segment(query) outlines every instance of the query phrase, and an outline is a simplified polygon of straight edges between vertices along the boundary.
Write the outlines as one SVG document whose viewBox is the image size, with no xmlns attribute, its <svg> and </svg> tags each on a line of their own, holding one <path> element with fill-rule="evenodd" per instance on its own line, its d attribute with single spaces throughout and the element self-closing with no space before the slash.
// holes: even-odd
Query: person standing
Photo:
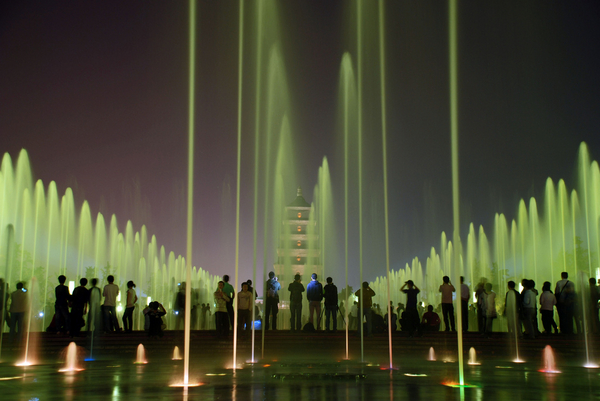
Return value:
<svg viewBox="0 0 600 401">
<path fill-rule="evenodd" d="M 590 324 L 590 328 L 593 333 L 598 333 L 600 330 L 600 324 L 598 312 L 599 311 L 598 304 L 600 298 L 598 293 L 598 289 L 596 285 L 596 279 L 592 277 L 589 280 L 589 314 L 591 323 Z"/>
<path fill-rule="evenodd" d="M 265 319 L 265 330 L 269 330 L 270 315 L 272 315 L 272 323 L 271 330 L 277 330 L 277 320 L 279 297 L 278 291 L 282 288 L 280 284 L 275 276 L 275 273 L 271 271 L 269 274 L 269 279 L 266 283 Z"/>
<path fill-rule="evenodd" d="M 521 311 L 522 305 L 521 296 L 515 288 L 515 282 L 511 280 L 507 284 L 508 290 L 505 296 L 505 307 L 504 314 L 507 319 L 508 328 L 508 332 L 514 335 L 518 330 L 518 328 L 520 332 L 520 321 Z"/>
<path fill-rule="evenodd" d="M 469 321 L 468 316 L 468 307 L 470 295 L 470 291 L 468 285 L 464 283 L 464 277 L 460 275 L 461 289 L 461 310 L 462 328 L 463 332 L 468 332 L 468 325 Z"/>
<path fill-rule="evenodd" d="M 407 295 L 407 300 L 405 312 L 405 324 L 410 337 L 413 337 L 416 330 L 418 336 L 422 335 L 419 314 L 417 308 L 417 295 L 421 292 L 412 280 L 407 280 L 404 284 L 399 290 Z M 406 289 L 404 288 L 409 287 Z"/>
<path fill-rule="evenodd" d="M 357 329 L 355 328 L 358 327 L 357 320 L 358 322 L 358 302 L 354 301 L 352 306 L 351 306 L 349 314 L 349 319 L 348 328 L 349 330 L 353 329 Z"/>
<path fill-rule="evenodd" d="M 306 290 L 301 282 L 301 276 L 298 274 L 296 274 L 293 282 L 288 285 L 288 290 L 290 293 L 290 302 L 291 324 L 291 331 L 294 332 L 302 329 L 301 325 L 302 305 L 302 293 Z"/>
<path fill-rule="evenodd" d="M 568 280 L 568 272 L 561 272 L 561 279 L 556 284 L 554 292 L 558 303 L 556 305 L 559 317 L 560 329 L 561 334 L 573 334 L 573 323 L 575 303 L 575 290 L 574 283 Z"/>
<path fill-rule="evenodd" d="M 10 315 L 10 335 L 9 337 L 11 341 L 16 337 L 20 342 L 23 338 L 23 331 L 25 316 L 29 306 L 29 301 L 27 293 L 23 283 L 19 282 L 16 286 L 16 291 L 10 294 L 11 304 L 9 309 Z"/>
<path fill-rule="evenodd" d="M 522 295 L 523 301 L 523 323 L 525 327 L 527 338 L 531 339 L 535 339 L 535 332 L 533 324 L 533 320 L 535 315 L 536 309 L 536 294 L 532 291 L 532 287 L 531 280 L 526 279 L 521 282 L 524 287 Z"/>
<path fill-rule="evenodd" d="M 82 328 L 85 324 L 83 316 L 86 314 L 89 300 L 89 291 L 86 287 L 87 283 L 87 278 L 80 278 L 80 285 L 74 289 L 72 296 L 72 305 L 70 321 L 71 321 L 70 336 L 74 337 L 79 335 Z"/>
<path fill-rule="evenodd" d="M 234 314 L 233 301 L 235 297 L 235 290 L 233 286 L 229 282 L 230 278 L 229 275 L 224 275 L 223 278 L 224 283 L 223 292 L 231 299 L 226 304 L 227 311 L 230 324 L 232 329 L 234 326 Z M 250 283 L 249 286 L 250 288 Z"/>
<path fill-rule="evenodd" d="M 137 302 L 137 297 L 135 289 L 136 286 L 132 280 L 127 283 L 128 290 L 126 292 L 126 308 L 122 318 L 124 331 L 129 333 L 132 332 L 133 324 L 133 318 L 132 318 L 135 307 L 135 303 Z"/>
<path fill-rule="evenodd" d="M 102 307 L 103 311 L 104 321 L 104 332 L 114 331 L 118 332 L 120 329 L 116 313 L 116 300 L 119 294 L 119 288 L 114 282 L 114 276 L 110 275 L 106 278 L 108 283 L 103 289 L 104 303 Z"/>
<path fill-rule="evenodd" d="M 554 320 L 553 313 L 554 307 L 557 303 L 556 298 L 550 289 L 551 287 L 551 283 L 547 281 L 543 283 L 542 292 L 540 296 L 540 310 L 542 317 L 542 322 L 544 329 L 544 334 L 552 334 L 552 330 L 554 327 L 554 332 L 558 334 L 558 328 Z"/>
<path fill-rule="evenodd" d="M 69 307 L 69 303 L 71 300 L 71 295 L 69 289 L 65 284 L 66 280 L 66 276 L 61 275 L 58 277 L 59 285 L 55 289 L 55 295 L 56 299 L 55 304 L 55 317 L 57 332 L 57 334 L 62 332 L 65 333 L 69 333 L 70 324 Z"/>
<path fill-rule="evenodd" d="M 338 295 L 337 286 L 334 285 L 331 277 L 326 278 L 327 283 L 324 288 L 324 303 L 325 307 L 326 319 L 325 323 L 326 331 L 329 331 L 330 316 L 333 316 L 333 331 L 336 332 L 337 330 L 337 319 L 338 299 Z"/>
<path fill-rule="evenodd" d="M 93 335 L 97 335 L 101 330 L 102 324 L 101 299 L 102 297 L 100 289 L 97 287 L 98 279 L 94 277 L 91 281 L 92 288 L 89 291 L 89 307 L 88 324 L 88 331 L 92 331 Z"/>
<path fill-rule="evenodd" d="M 442 294 L 442 308 L 443 316 L 445 327 L 445 331 L 456 331 L 455 327 L 454 308 L 452 300 L 452 293 L 455 292 L 455 287 L 452 285 L 448 276 L 443 276 L 443 285 L 440 285 L 439 290 Z"/>
<path fill-rule="evenodd" d="M 485 337 L 490 338 L 492 332 L 493 326 L 493 320 L 497 318 L 496 304 L 495 299 L 496 301 L 496 293 L 492 291 L 492 283 L 485 283 L 485 295 L 486 317 L 486 322 Z"/>
<path fill-rule="evenodd" d="M 230 301 L 229 296 L 223 291 L 224 285 L 224 281 L 219 281 L 217 290 L 215 291 L 214 296 L 216 306 L 215 308 L 216 330 L 217 337 L 221 339 L 226 339 L 228 336 L 229 326 L 229 322 L 226 303 Z"/>
<path fill-rule="evenodd" d="M 252 293 L 248 289 L 248 285 L 245 281 L 242 285 L 242 291 L 239 292 L 237 297 L 238 301 L 238 331 L 245 332 L 251 329 L 251 314 L 252 310 L 251 308 L 253 303 L 252 300 Z"/>
<path fill-rule="evenodd" d="M 323 289 L 322 284 L 318 282 L 316 273 L 311 274 L 311 282 L 307 286 L 306 290 L 307 294 L 307 299 L 309 302 L 309 322 L 313 325 L 316 330 L 320 329 L 321 302 L 323 298 Z M 314 326 L 313 313 L 316 313 L 317 319 L 317 324 Z"/>
<path fill-rule="evenodd" d="M 372 336 L 372 313 L 371 309 L 372 305 L 372 297 L 376 295 L 374 291 L 369 287 L 368 282 L 362 282 L 362 288 L 355 292 L 355 296 L 359 298 L 358 299 L 359 309 L 362 305 L 362 317 L 359 311 L 359 316 L 357 323 L 357 334 L 360 335 L 361 327 L 363 323 L 363 319 L 367 318 L 366 319 L 367 327 L 367 336 Z"/>
</svg>

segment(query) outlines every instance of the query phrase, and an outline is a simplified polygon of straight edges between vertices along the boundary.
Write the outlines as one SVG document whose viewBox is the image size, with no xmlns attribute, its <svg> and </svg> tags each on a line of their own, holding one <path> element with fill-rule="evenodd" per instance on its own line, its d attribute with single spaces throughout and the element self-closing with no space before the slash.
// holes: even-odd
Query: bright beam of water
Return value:
<svg viewBox="0 0 600 401">
<path fill-rule="evenodd" d="M 258 0 L 257 42 L 256 67 L 256 82 L 255 103 L 256 107 L 255 114 L 255 138 L 254 169 L 254 206 L 253 229 L 253 283 L 256 283 L 257 256 L 258 224 L 258 195 L 259 173 L 259 155 L 260 111 L 260 98 L 262 58 L 262 32 L 263 0 Z M 252 325 L 251 330 L 252 354 L 252 362 L 255 362 L 255 329 L 254 322 L 256 318 L 255 313 L 255 303 L 254 298 L 255 292 L 253 291 L 251 295 L 252 299 Z"/>
<path fill-rule="evenodd" d="M 390 263 L 389 254 L 389 237 L 388 214 L 388 188 L 387 165 L 387 137 L 386 110 L 385 72 L 385 54 L 384 31 L 384 19 L 383 0 L 379 0 L 379 30 L 380 64 L 381 111 L 382 137 L 383 172 L 384 186 L 384 208 L 385 230 L 386 273 L 387 281 L 387 299 L 388 321 L 389 362 L 390 369 L 393 368 L 392 345 L 392 307 L 390 304 L 390 272 L 389 267 Z"/>
<path fill-rule="evenodd" d="M 237 152 L 237 172 L 236 195 L 236 226 L 235 249 L 235 283 L 234 292 L 239 288 L 239 248 L 240 226 L 240 204 L 241 162 L 241 134 L 242 130 L 241 126 L 242 116 L 242 82 L 243 60 L 243 32 L 244 26 L 243 22 L 244 10 L 244 1 L 240 1 L 239 22 L 239 42 L 238 65 L 238 101 Z M 233 369 L 235 370 L 237 366 L 237 345 L 238 319 L 234 319 L 233 334 Z M 237 316 L 237 302 L 234 302 L 234 316 Z"/>
<path fill-rule="evenodd" d="M 190 0 L 189 3 L 189 100 L 188 119 L 188 183 L 187 216 L 186 279 L 186 292 L 185 313 L 184 346 L 184 372 L 183 385 L 189 384 L 189 362 L 190 340 L 191 306 L 191 289 L 192 285 L 191 278 L 193 219 L 193 179 L 194 157 L 194 130 L 195 76 L 195 45 L 196 23 L 196 0 Z"/>
<path fill-rule="evenodd" d="M 449 0 L 449 36 L 450 104 L 451 139 L 452 155 L 452 176 L 453 198 L 453 211 L 454 233 L 453 238 L 455 247 L 454 256 L 454 267 L 456 272 L 455 276 L 459 277 L 461 246 L 460 242 L 459 197 L 459 181 L 458 158 L 458 107 L 457 84 L 457 23 L 456 0 Z M 458 305 L 457 312 L 458 328 L 457 332 L 458 344 L 459 380 L 460 386 L 464 385 L 464 379 L 462 325 L 462 305 Z M 462 302 L 461 298 L 457 297 L 458 301 Z"/>
<path fill-rule="evenodd" d="M 361 340 L 361 362 L 364 362 L 364 326 L 363 322 L 364 316 L 364 312 L 363 299 L 365 290 L 362 285 L 363 281 L 363 242 L 362 238 L 363 226 L 362 193 L 362 1 L 358 0 L 357 5 L 357 69 L 358 84 L 357 87 L 357 98 L 358 108 L 357 112 L 358 122 L 357 126 L 358 132 L 358 161 L 359 203 L 359 254 L 360 284 L 361 298 L 359 303 L 360 311 L 358 322 L 360 326 Z"/>
</svg>

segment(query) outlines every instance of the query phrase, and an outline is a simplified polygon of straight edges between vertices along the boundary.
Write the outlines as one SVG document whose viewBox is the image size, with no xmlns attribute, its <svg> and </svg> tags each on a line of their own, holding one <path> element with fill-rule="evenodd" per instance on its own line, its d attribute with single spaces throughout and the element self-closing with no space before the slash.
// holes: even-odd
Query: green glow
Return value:
<svg viewBox="0 0 600 401">
<path fill-rule="evenodd" d="M 262 64 L 262 12 L 263 0 L 258 0 L 258 21 L 257 26 L 258 32 L 257 36 L 256 77 L 255 102 L 256 107 L 255 114 L 255 135 L 254 168 L 254 200 L 253 223 L 253 283 L 256 283 L 257 256 L 258 218 L 258 193 L 259 171 L 259 149 L 260 105 L 261 72 Z M 253 323 L 251 328 L 252 340 L 252 360 L 255 361 L 255 331 Z M 252 322 L 255 322 L 255 308 L 252 308 Z M 263 346 L 262 356 L 264 359 L 264 348 Z"/>
<path fill-rule="evenodd" d="M 241 137 L 242 127 L 241 123 L 242 119 L 242 97 L 243 45 L 243 35 L 244 25 L 243 21 L 244 11 L 244 1 L 240 1 L 239 22 L 239 43 L 238 66 L 238 99 L 237 152 L 237 172 L 236 195 L 236 223 L 235 246 L 235 292 L 239 287 L 239 248 L 240 226 L 240 203 L 241 169 Z M 233 335 L 234 339 L 233 344 L 233 363 L 234 371 L 237 364 L 237 347 L 238 319 L 234 319 Z M 233 303 L 235 316 L 237 316 L 237 302 Z"/>
<path fill-rule="evenodd" d="M 186 256 L 186 299 L 191 299 L 191 287 L 192 245 L 193 223 L 193 184 L 194 162 L 194 135 L 195 87 L 195 58 L 196 10 L 196 0 L 189 0 L 189 95 L 188 102 L 189 106 L 188 113 L 188 187 L 187 210 L 187 233 Z M 191 302 L 185 302 L 185 309 L 184 351 L 184 374 L 183 383 L 187 385 L 189 382 L 189 358 L 190 342 Z"/>
<path fill-rule="evenodd" d="M 357 91 L 357 99 L 358 107 L 357 114 L 358 122 L 357 126 L 358 130 L 358 166 L 359 198 L 359 256 L 360 276 L 359 285 L 362 294 L 363 272 L 363 246 L 362 235 L 363 221 L 362 198 L 362 0 L 357 1 L 357 53 L 357 76 L 358 80 Z M 362 322 L 364 318 L 364 310 L 362 300 L 359 305 L 360 311 L 359 321 L 361 336 L 361 362 L 364 362 L 364 326 Z"/>
<path fill-rule="evenodd" d="M 450 73 L 450 112 L 451 134 L 452 162 L 453 211 L 454 231 L 453 239 L 455 247 L 454 256 L 455 277 L 460 276 L 460 256 L 461 252 L 460 233 L 459 204 L 459 176 L 458 153 L 458 107 L 457 84 L 457 19 L 456 0 L 449 0 L 449 55 L 450 61 L 449 65 Z M 457 331 L 458 344 L 459 374 L 460 385 L 464 385 L 464 372 L 462 326 L 462 307 L 459 305 L 457 309 L 457 323 L 459 327 Z M 459 297 L 456 298 L 461 302 Z"/>
<path fill-rule="evenodd" d="M 379 0 L 379 36 L 380 58 L 380 77 L 381 99 L 381 113 L 382 135 L 383 174 L 384 184 L 384 209 L 385 231 L 386 274 L 387 280 L 387 304 L 388 316 L 392 316 L 392 311 L 390 305 L 390 272 L 389 268 L 390 264 L 389 251 L 388 192 L 387 159 L 387 137 L 386 110 L 385 72 L 385 54 L 384 31 L 384 19 L 383 0 Z M 391 369 L 393 367 L 392 346 L 392 319 L 388 319 L 389 364 Z"/>
<path fill-rule="evenodd" d="M 348 288 L 348 213 L 348 137 L 348 80 L 346 76 L 345 83 L 344 98 L 344 207 L 345 247 L 344 255 L 345 267 L 345 288 Z M 345 323 L 346 341 L 346 345 L 345 349 L 346 353 L 346 360 L 349 359 L 349 325 Z"/>
</svg>

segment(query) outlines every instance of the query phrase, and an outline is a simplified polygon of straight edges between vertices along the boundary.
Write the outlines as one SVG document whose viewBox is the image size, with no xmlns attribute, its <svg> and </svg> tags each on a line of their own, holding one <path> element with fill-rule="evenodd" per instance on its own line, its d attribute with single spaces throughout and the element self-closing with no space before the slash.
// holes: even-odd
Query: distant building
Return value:
<svg viewBox="0 0 600 401">
<path fill-rule="evenodd" d="M 303 198 L 301 188 L 298 187 L 296 199 L 286 207 L 285 217 L 277 251 L 277 260 L 274 266 L 274 270 L 280 281 L 292 282 L 294 274 L 301 274 L 305 283 L 309 281 L 311 273 L 317 273 L 321 281 L 322 266 L 321 259 L 321 252 L 319 248 L 318 233 L 316 229 L 316 220 L 310 219 L 311 209 L 311 205 Z"/>
</svg>

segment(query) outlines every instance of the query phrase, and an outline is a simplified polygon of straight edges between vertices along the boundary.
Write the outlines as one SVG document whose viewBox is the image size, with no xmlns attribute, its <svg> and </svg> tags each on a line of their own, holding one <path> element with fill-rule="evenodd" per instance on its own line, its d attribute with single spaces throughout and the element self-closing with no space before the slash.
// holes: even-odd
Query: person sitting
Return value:
<svg viewBox="0 0 600 401">
<path fill-rule="evenodd" d="M 439 331 L 441 322 L 438 314 L 433 311 L 433 306 L 428 304 L 427 310 L 429 310 L 425 313 L 423 315 L 421 324 L 424 331 Z"/>
</svg>

